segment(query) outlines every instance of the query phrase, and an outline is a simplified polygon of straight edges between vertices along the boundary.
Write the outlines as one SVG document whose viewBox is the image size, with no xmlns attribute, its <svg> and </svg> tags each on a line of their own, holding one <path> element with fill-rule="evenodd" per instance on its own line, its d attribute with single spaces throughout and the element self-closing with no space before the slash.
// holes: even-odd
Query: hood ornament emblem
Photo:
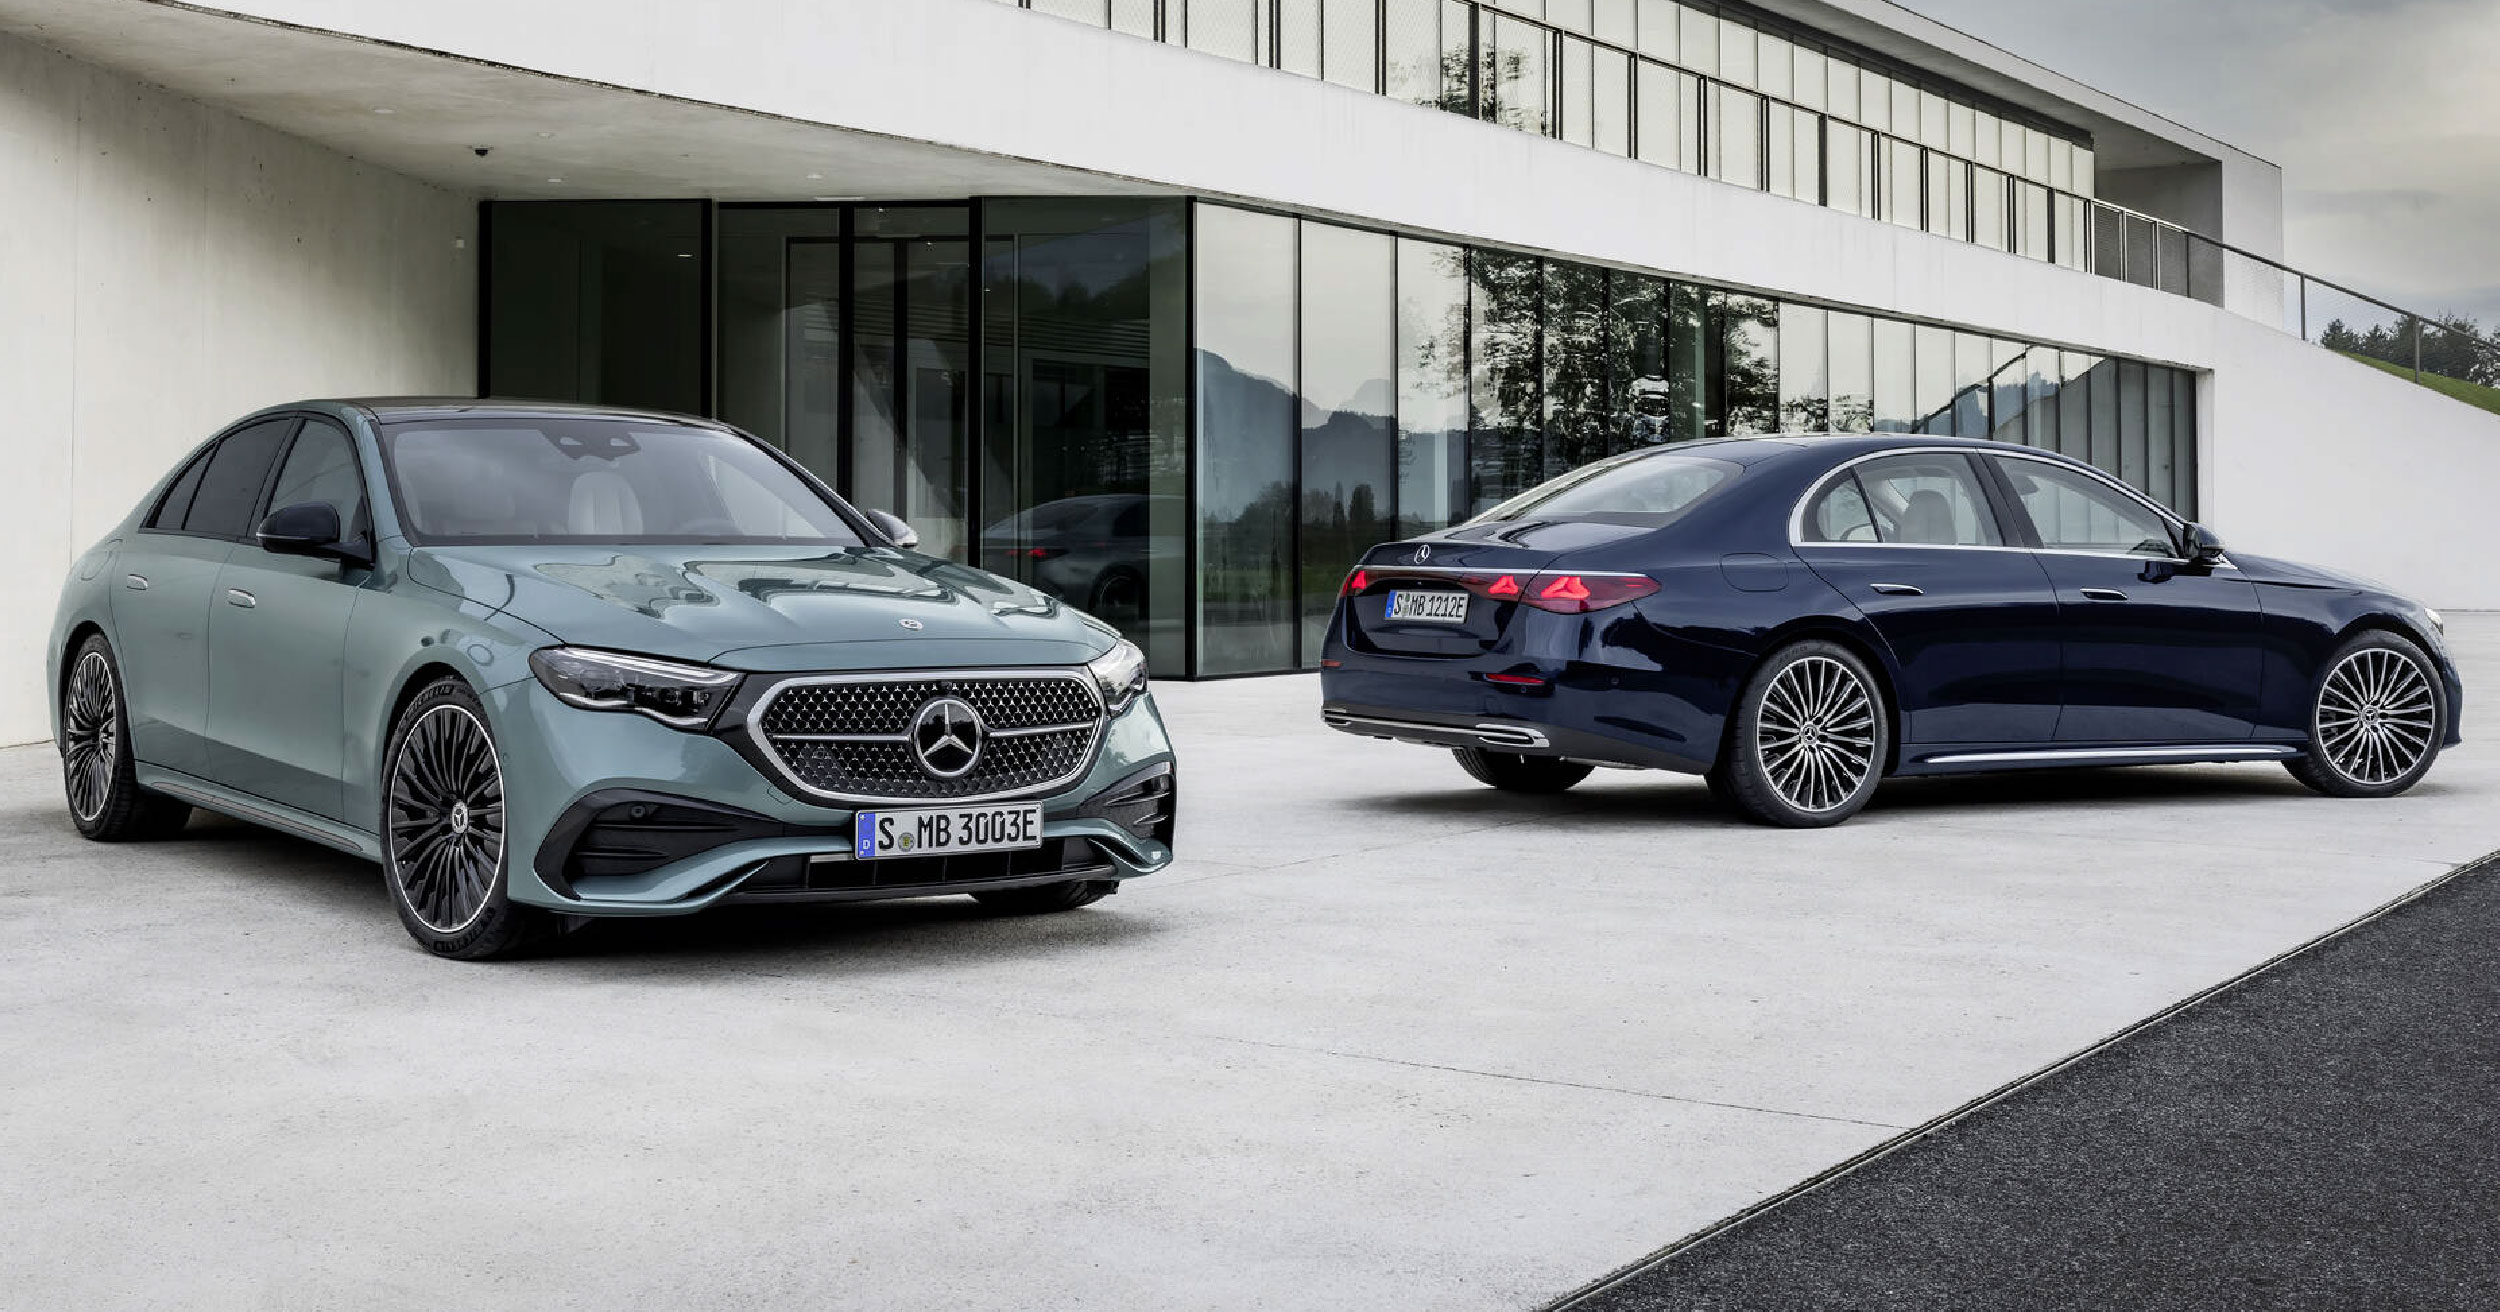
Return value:
<svg viewBox="0 0 2500 1312">
<path fill-rule="evenodd" d="M 1432 547 L 1428 544 L 1417 546 L 1412 557 L 1412 563 L 1418 565 L 1426 564 L 1432 556 Z"/>
<path fill-rule="evenodd" d="M 910 618 L 904 618 L 897 621 L 904 630 L 915 632 L 922 631 L 925 627 L 922 621 Z"/>
<path fill-rule="evenodd" d="M 985 725 L 976 709 L 958 697 L 943 697 L 925 704 L 915 717 L 910 730 L 910 743 L 924 772 L 934 779 L 951 780 L 967 774 L 980 759 L 987 734 Z"/>
</svg>

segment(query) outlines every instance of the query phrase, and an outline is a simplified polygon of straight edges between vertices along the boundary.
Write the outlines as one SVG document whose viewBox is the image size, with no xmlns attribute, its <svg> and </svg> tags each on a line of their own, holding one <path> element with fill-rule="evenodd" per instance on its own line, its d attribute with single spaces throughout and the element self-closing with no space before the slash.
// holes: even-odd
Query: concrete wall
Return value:
<svg viewBox="0 0 2500 1312">
<path fill-rule="evenodd" d="M 121 517 L 176 456 L 246 410 L 302 396 L 474 390 L 475 205 L 467 198 L 425 186 L 17 40 L 0 38 L 0 413 L 7 416 L 8 475 L 0 480 L 0 545 L 22 585 L 15 619 L 0 627 L 0 743 L 32 741 L 47 732 L 41 669 L 55 591 L 71 559 Z"/>
</svg>

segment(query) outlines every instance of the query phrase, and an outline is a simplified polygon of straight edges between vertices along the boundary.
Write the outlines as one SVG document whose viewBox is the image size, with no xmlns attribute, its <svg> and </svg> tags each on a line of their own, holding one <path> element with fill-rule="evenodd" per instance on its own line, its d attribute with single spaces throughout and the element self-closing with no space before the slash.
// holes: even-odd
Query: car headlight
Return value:
<svg viewBox="0 0 2500 1312">
<path fill-rule="evenodd" d="M 675 728 L 692 731 L 708 728 L 728 701 L 742 676 L 737 672 L 625 654 L 559 646 L 532 651 L 528 662 L 541 684 L 564 703 L 586 710 L 636 712 Z"/>
<path fill-rule="evenodd" d="M 1147 663 L 1144 654 L 1133 642 L 1123 639 L 1109 651 L 1089 662 L 1088 667 L 1097 683 L 1107 710 L 1116 714 L 1137 698 L 1147 687 Z"/>
<path fill-rule="evenodd" d="M 2444 635 L 2446 628 L 2444 617 L 2435 609 L 2424 607 L 2424 613 L 2433 627 L 2440 633 Z"/>
</svg>

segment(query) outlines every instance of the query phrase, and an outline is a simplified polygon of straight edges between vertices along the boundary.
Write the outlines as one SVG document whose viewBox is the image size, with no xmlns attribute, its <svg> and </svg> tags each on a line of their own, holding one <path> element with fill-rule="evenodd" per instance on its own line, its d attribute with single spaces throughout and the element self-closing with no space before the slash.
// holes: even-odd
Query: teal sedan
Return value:
<svg viewBox="0 0 2500 1312">
<path fill-rule="evenodd" d="M 728 903 L 855 901 L 966 894 L 1005 914 L 1082 907 L 1172 862 L 1177 766 L 1137 648 L 1109 626 L 1023 584 L 915 551 L 915 534 L 892 514 L 854 509 L 785 455 L 730 427 L 673 415 L 493 401 L 395 400 L 297 403 L 250 415 L 188 456 L 70 572 L 50 642 L 50 672 L 69 811 L 82 834 L 102 842 L 168 837 L 202 807 L 379 861 L 402 924 L 431 952 L 465 960 L 515 955 L 590 917 L 678 915 Z"/>
</svg>

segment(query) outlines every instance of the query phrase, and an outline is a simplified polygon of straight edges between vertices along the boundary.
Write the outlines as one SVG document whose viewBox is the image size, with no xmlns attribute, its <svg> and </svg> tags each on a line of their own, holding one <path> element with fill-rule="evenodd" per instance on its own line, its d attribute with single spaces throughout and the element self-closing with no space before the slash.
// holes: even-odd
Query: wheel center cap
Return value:
<svg viewBox="0 0 2500 1312">
<path fill-rule="evenodd" d="M 452 806 L 449 813 L 449 820 L 452 832 L 456 835 L 464 835 L 468 832 L 471 821 L 470 809 L 465 801 L 457 801 Z"/>
</svg>

